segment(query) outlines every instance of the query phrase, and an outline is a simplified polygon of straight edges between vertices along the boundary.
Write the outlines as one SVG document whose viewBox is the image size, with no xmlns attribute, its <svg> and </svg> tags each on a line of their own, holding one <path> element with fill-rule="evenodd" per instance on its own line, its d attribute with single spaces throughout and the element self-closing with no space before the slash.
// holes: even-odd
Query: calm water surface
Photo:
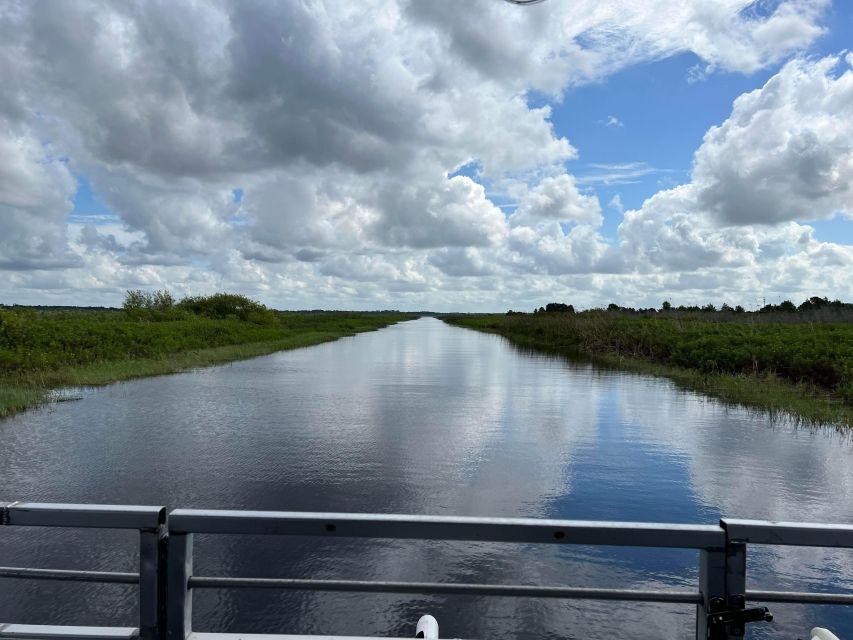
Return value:
<svg viewBox="0 0 853 640">
<path fill-rule="evenodd" d="M 367 512 L 715 523 L 721 516 L 835 522 L 853 522 L 853 442 L 840 432 L 772 423 L 765 415 L 727 407 L 654 378 L 601 370 L 561 359 L 519 351 L 501 338 L 456 328 L 429 317 L 328 344 L 177 375 L 145 379 L 85 392 L 81 401 L 56 404 L 0 423 L 0 500 L 158 504 L 180 507 Z M 197 536 L 196 572 L 203 575 L 490 582 L 633 588 L 688 588 L 696 584 L 696 552 L 468 543 L 364 541 Z M 199 590 L 195 597 L 195 628 L 214 631 L 413 635 L 415 620 L 425 611 L 437 616 L 445 637 L 494 638 L 688 638 L 695 622 L 693 606 L 298 592 Z M 134 625 L 136 590 L 128 587 L 0 580 L 0 620 L 29 623 Z M 128 533 L 1 528 L 0 564 L 125 571 L 136 570 L 135 536 Z M 853 555 L 844 551 L 765 548 L 750 553 L 750 588 L 853 591 Z M 775 605 L 776 623 L 751 629 L 751 637 L 803 638 L 818 623 L 853 638 L 853 615 L 842 608 Z"/>
</svg>

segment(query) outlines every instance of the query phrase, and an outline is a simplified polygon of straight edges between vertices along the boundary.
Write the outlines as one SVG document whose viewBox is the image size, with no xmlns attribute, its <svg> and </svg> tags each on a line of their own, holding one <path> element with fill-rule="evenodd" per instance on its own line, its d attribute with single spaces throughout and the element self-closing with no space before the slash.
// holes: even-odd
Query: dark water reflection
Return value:
<svg viewBox="0 0 853 640">
<path fill-rule="evenodd" d="M 801 429 L 681 391 L 663 380 L 602 370 L 556 358 L 520 352 L 500 338 L 446 326 L 436 319 L 424 319 L 338 342 L 179 375 L 134 381 L 86 393 L 82 401 L 55 405 L 0 423 L 0 499 L 151 504 L 190 507 L 511 516 L 713 523 L 721 516 L 836 522 L 853 522 L 853 443 L 835 431 Z M 195 570 L 207 575 L 497 582 L 637 588 L 688 588 L 696 582 L 696 556 L 694 552 L 466 543 L 324 540 L 198 536 Z M 694 621 L 693 607 L 490 598 L 458 598 L 328 593 L 219 590 L 196 594 L 195 626 L 201 630 L 410 635 L 420 613 L 434 613 L 447 637 L 637 637 L 660 638 L 690 637 Z M 136 590 L 122 587 L 0 580 L 0 620 L 33 623 L 134 624 Z M 0 564 L 117 570 L 135 570 L 134 536 L 128 533 L 0 529 Z M 853 591 L 853 555 L 839 551 L 757 548 L 749 559 L 751 588 Z M 752 637 L 803 637 L 817 623 L 853 636 L 853 615 L 841 608 L 776 605 L 774 625 L 752 631 Z"/>
</svg>

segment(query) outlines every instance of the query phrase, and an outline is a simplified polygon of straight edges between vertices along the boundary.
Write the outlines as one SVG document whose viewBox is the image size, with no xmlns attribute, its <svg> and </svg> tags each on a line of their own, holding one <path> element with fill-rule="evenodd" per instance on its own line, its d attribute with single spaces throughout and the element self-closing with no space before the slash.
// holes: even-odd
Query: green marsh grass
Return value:
<svg viewBox="0 0 853 640">
<path fill-rule="evenodd" d="M 850 426 L 853 422 L 853 325 L 844 323 L 778 324 L 773 323 L 721 322 L 692 318 L 628 318 L 609 315 L 603 312 L 586 312 L 577 314 L 447 315 L 441 318 L 449 324 L 502 335 L 518 346 L 585 359 L 603 366 L 667 377 L 683 388 L 698 391 L 727 402 L 767 411 L 805 423 Z"/>
<path fill-rule="evenodd" d="M 208 318 L 185 312 L 164 315 L 138 314 L 134 318 L 121 311 L 35 311 L 31 309 L 0 310 L 0 419 L 49 401 L 53 390 L 66 387 L 102 385 L 143 376 L 160 375 L 312 345 L 381 328 L 415 316 L 399 313 L 304 312 L 266 313 L 251 320 Z"/>
</svg>

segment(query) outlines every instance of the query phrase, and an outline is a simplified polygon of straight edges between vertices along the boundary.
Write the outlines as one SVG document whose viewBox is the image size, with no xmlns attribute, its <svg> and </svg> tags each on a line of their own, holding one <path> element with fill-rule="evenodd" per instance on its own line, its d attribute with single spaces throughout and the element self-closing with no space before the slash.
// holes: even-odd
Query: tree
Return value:
<svg viewBox="0 0 853 640">
<path fill-rule="evenodd" d="M 666 311 L 667 311 L 671 310 L 672 306 L 670 302 L 665 300 L 662 304 L 661 306 L 661 310 Z"/>
<path fill-rule="evenodd" d="M 173 296 L 168 290 L 158 290 L 151 294 L 150 301 L 151 309 L 159 311 L 164 311 L 172 309 L 175 303 Z"/>
<path fill-rule="evenodd" d="M 564 303 L 548 303 L 543 311 L 553 313 L 557 312 L 568 313 L 574 313 L 575 311 L 573 305 L 568 305 Z"/>
<path fill-rule="evenodd" d="M 172 309 L 175 303 L 172 294 L 167 290 L 158 290 L 152 293 L 138 289 L 136 290 L 127 290 L 123 305 L 123 309 L 128 312 L 149 311 L 166 311 Z"/>
<path fill-rule="evenodd" d="M 798 308 L 799 311 L 807 311 L 819 309 L 823 307 L 831 304 L 827 298 L 822 298 L 815 296 L 808 299 L 801 304 Z"/>
<path fill-rule="evenodd" d="M 139 289 L 135 290 L 127 290 L 125 298 L 122 306 L 125 311 L 132 311 L 146 309 L 150 308 L 150 294 L 147 293 Z"/>
</svg>

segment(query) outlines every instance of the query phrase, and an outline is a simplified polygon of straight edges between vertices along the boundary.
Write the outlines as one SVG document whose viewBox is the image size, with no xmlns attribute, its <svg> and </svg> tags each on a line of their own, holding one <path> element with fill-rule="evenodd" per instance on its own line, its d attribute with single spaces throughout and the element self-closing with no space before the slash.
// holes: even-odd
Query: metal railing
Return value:
<svg viewBox="0 0 853 640">
<path fill-rule="evenodd" d="M 746 602 L 772 602 L 852 605 L 853 594 L 746 590 L 746 552 L 749 544 L 853 548 L 853 526 L 810 524 L 724 519 L 717 525 L 695 525 L 502 518 L 481 518 L 393 515 L 175 509 L 169 514 L 167 526 L 163 507 L 123 507 L 92 505 L 52 505 L 28 503 L 0 503 L 1 523 L 16 526 L 49 526 L 127 528 L 140 530 L 140 574 L 0 567 L 0 577 L 140 584 L 140 619 L 138 628 L 94 627 L 50 627 L 34 625 L 0 625 L 0 638 L 129 638 L 138 636 L 146 640 L 197 640 L 208 636 L 192 629 L 192 592 L 197 589 L 248 588 L 519 597 L 635 601 L 696 605 L 696 639 L 741 637 L 745 623 L 768 618 L 764 608 L 746 608 Z M 526 585 L 269 578 L 233 576 L 200 576 L 193 573 L 193 535 L 199 533 L 437 540 L 574 545 L 682 548 L 699 550 L 699 580 L 696 590 L 645 590 Z M 230 634 L 209 634 L 226 639 Z"/>
<path fill-rule="evenodd" d="M 144 640 L 161 640 L 165 635 L 165 543 L 167 535 L 165 507 L 63 504 L 12 502 L 0 504 L 0 525 L 15 526 L 121 529 L 139 530 L 139 573 L 130 573 L 13 567 L 0 567 L 0 578 L 21 578 L 45 580 L 130 584 L 138 584 L 139 626 L 134 628 L 112 627 L 83 627 L 38 625 L 0 624 L 0 638 L 45 638 L 49 637 L 102 638 L 129 638 L 138 637 Z"/>
</svg>

